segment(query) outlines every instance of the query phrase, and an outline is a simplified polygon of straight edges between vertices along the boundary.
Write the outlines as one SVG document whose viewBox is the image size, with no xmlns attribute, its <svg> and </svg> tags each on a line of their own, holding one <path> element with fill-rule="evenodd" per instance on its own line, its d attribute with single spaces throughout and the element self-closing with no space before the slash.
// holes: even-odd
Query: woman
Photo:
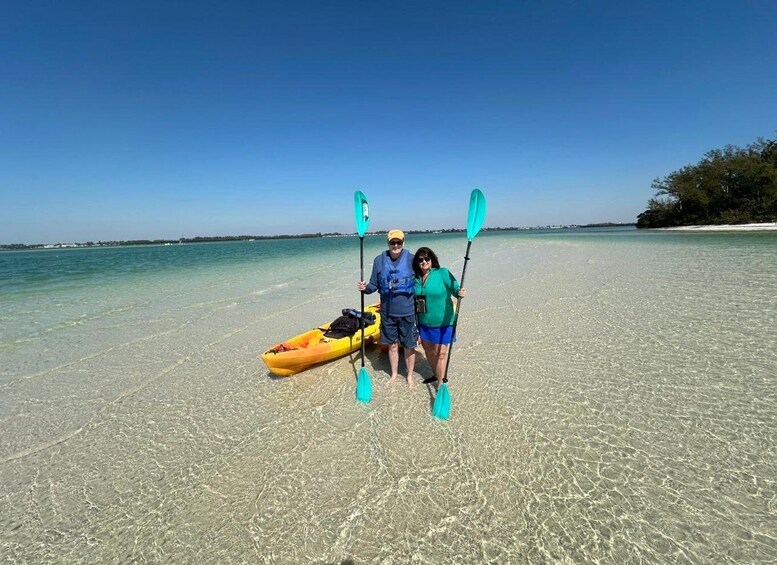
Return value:
<svg viewBox="0 0 777 565">
<path fill-rule="evenodd" d="M 429 247 L 421 247 L 416 251 L 413 261 L 413 269 L 415 273 L 415 293 L 421 342 L 439 387 L 445 375 L 448 349 L 453 339 L 453 325 L 455 318 L 455 312 L 451 298 L 463 298 L 466 292 L 447 268 L 440 267 L 439 261 L 435 253 Z"/>
</svg>

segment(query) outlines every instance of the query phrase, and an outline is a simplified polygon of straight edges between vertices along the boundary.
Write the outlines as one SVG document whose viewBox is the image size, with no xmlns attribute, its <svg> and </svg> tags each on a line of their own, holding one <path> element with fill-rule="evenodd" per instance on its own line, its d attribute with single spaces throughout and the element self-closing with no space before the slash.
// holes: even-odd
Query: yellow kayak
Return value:
<svg viewBox="0 0 777 565">
<path fill-rule="evenodd" d="M 332 323 L 330 322 L 289 339 L 271 348 L 260 356 L 272 374 L 280 376 L 289 376 L 300 372 L 314 365 L 323 363 L 343 356 L 361 349 L 361 332 L 359 328 L 353 335 L 342 337 L 327 337 L 326 333 Z M 370 313 L 375 316 L 375 321 L 364 329 L 364 335 L 365 345 L 376 343 L 379 339 L 379 329 L 380 323 L 379 304 L 374 304 L 365 308 L 365 314 Z"/>
</svg>

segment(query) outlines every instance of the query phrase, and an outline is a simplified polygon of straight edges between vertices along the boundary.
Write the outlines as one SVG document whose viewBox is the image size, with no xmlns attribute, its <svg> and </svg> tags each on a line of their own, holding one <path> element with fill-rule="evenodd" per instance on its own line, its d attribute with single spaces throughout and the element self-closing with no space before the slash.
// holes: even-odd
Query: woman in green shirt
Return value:
<svg viewBox="0 0 777 565">
<path fill-rule="evenodd" d="M 455 318 L 455 311 L 452 299 L 465 297 L 466 292 L 447 268 L 440 267 L 439 261 L 435 253 L 429 247 L 421 247 L 416 251 L 413 261 L 413 267 L 415 274 L 415 291 L 420 337 L 427 359 L 431 366 L 439 387 L 445 374 L 448 348 L 453 339 L 453 326 Z"/>
</svg>

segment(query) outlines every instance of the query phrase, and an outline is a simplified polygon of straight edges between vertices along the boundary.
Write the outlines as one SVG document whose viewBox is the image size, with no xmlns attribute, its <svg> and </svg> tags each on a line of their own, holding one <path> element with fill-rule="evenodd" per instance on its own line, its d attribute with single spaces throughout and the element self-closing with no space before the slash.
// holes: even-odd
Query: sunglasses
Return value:
<svg viewBox="0 0 777 565">
<path fill-rule="evenodd" d="M 403 241 L 399 240 L 391 240 L 393 241 L 389 241 L 389 245 L 394 246 L 399 246 L 403 245 Z"/>
<path fill-rule="evenodd" d="M 431 262 L 431 258 L 429 257 L 418 257 L 417 260 L 418 263 Z"/>
</svg>

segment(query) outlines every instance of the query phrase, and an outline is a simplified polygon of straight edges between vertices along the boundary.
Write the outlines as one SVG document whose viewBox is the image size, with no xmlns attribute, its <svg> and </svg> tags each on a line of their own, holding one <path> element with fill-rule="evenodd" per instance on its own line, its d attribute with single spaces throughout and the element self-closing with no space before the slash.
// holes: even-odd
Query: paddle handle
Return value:
<svg viewBox="0 0 777 565">
<path fill-rule="evenodd" d="M 457 296 L 457 304 L 452 333 L 452 337 L 451 342 L 448 347 L 445 372 L 443 379 L 443 383 L 447 383 L 448 381 L 447 377 L 450 364 L 451 354 L 456 335 L 456 331 L 461 307 L 461 297 Z M 469 256 L 472 240 L 468 240 L 460 282 L 460 289 L 464 287 L 464 282 L 467 264 L 470 258 Z"/>
</svg>

